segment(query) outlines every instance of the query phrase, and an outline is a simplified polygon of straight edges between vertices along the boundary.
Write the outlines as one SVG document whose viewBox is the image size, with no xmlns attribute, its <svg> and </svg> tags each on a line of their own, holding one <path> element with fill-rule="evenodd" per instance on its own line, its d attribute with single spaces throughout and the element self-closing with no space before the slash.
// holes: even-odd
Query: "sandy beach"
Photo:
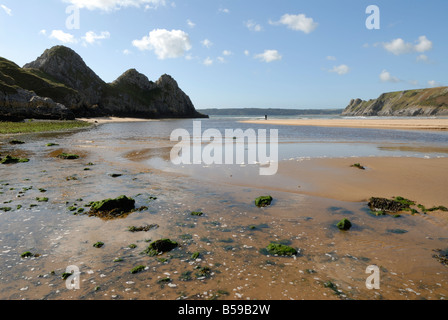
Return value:
<svg viewBox="0 0 448 320">
<path fill-rule="evenodd" d="M 301 126 L 312 126 L 335 127 L 365 128 L 384 129 L 418 130 L 448 130 L 448 118 L 419 118 L 411 119 L 407 118 L 399 119 L 401 118 L 393 119 L 388 118 L 386 119 L 364 119 L 354 118 L 352 119 L 286 119 L 264 120 L 256 120 L 240 121 L 243 123 L 259 124 L 278 125 Z"/>
<path fill-rule="evenodd" d="M 287 192 L 340 201 L 355 202 L 366 202 L 372 197 L 378 197 L 391 198 L 399 196 L 410 199 L 429 208 L 434 206 L 447 205 L 446 194 L 448 183 L 446 176 L 448 169 L 448 162 L 446 158 L 435 158 L 431 159 L 419 158 L 393 157 L 389 158 L 381 157 L 369 157 L 365 158 L 325 158 L 319 159 L 280 161 L 278 173 L 273 176 L 257 176 L 255 171 L 248 174 L 248 167 L 234 168 L 230 176 L 229 171 L 204 168 L 202 173 L 197 172 L 193 175 L 202 176 L 223 183 L 243 187 L 255 187 L 264 189 L 268 192 Z M 362 170 L 351 166 L 356 163 L 360 164 L 366 169 Z M 448 224 L 448 214 L 442 212 L 441 216 Z"/>
<path fill-rule="evenodd" d="M 98 124 L 113 123 L 117 123 L 136 122 L 144 122 L 157 121 L 159 120 L 148 119 L 134 118 L 130 118 L 110 117 L 97 117 L 95 118 L 77 118 L 77 120 L 92 123 Z"/>
<path fill-rule="evenodd" d="M 202 165 L 182 166 L 170 171 L 156 165 L 161 162 L 169 167 L 170 142 L 164 136 L 179 124 L 160 121 L 148 126 L 126 124 L 99 126 L 67 134 L 54 133 L 22 136 L 25 144 L 11 145 L 7 136 L 0 145 L 0 153 L 29 158 L 31 162 L 4 165 L 0 185 L 3 203 L 0 209 L 0 237 L 3 247 L 1 255 L 0 299 L 40 299 L 127 300 L 132 299 L 171 300 L 180 299 L 261 300 L 266 299 L 287 300 L 291 299 L 320 300 L 353 299 L 360 300 L 383 299 L 444 299 L 448 296 L 447 269 L 443 262 L 445 250 L 441 252 L 442 261 L 435 257 L 438 249 L 446 250 L 448 215 L 445 211 L 417 212 L 400 212 L 400 217 L 372 215 L 366 202 L 370 197 L 403 197 L 429 208 L 448 205 L 446 198 L 448 163 L 447 158 L 385 157 L 295 158 L 280 161 L 278 173 L 273 176 L 259 176 L 258 165 L 208 166 Z M 88 214 L 90 203 L 122 195 L 134 198 L 136 210 L 116 219 L 106 220 Z M 172 239 L 180 245 L 175 249 L 157 256 L 142 254 L 151 242 L 160 239 Z M 62 276 L 68 266 L 78 266 L 81 273 L 80 290 L 67 290 Z M 371 265 L 381 266 L 381 290 L 373 291 L 366 288 L 366 268 Z M 266 247 L 273 242 L 285 244 L 299 251 L 293 258 L 265 254 Z M 254 198 L 270 194 L 274 200 L 268 207 L 260 208 L 254 205 Z M 354 224 L 350 231 L 340 231 L 335 224 L 346 217 Z M 79 155 L 78 159 L 68 160 L 58 157 L 62 152 Z M 131 232 L 129 227 L 142 228 L 152 226 L 148 231 Z M 127 122 L 134 120 L 108 118 L 101 121 Z M 33 253 L 34 257 L 22 258 L 24 252 Z M 129 271 L 142 266 L 142 271 L 135 274 Z M 142 126 L 141 135 L 131 130 Z M 409 147 L 428 147 L 413 142 Z M 351 166 L 359 162 L 366 170 Z M 99 242 L 105 245 L 100 248 L 93 246 Z M 191 212 L 203 212 L 199 217 Z"/>
</svg>

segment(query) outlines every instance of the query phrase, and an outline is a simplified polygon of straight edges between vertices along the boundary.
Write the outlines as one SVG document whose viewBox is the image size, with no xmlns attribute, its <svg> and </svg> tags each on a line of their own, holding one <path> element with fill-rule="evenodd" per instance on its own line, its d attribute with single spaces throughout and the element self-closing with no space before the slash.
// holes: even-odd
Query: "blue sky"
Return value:
<svg viewBox="0 0 448 320">
<path fill-rule="evenodd" d="M 0 55 L 21 65 L 34 60 L 46 49 L 56 45 L 66 45 L 80 54 L 88 65 L 106 82 L 112 82 L 129 68 L 135 68 L 155 82 L 163 73 L 171 74 L 190 97 L 197 108 L 237 108 L 241 107 L 280 108 L 344 108 L 352 98 L 372 99 L 384 92 L 448 85 L 448 43 L 446 33 L 448 29 L 448 0 L 368 0 L 311 1 L 289 0 L 268 1 L 264 0 L 100 0 L 0 0 Z M 380 29 L 369 30 L 366 26 L 366 8 L 370 5 L 377 5 L 380 15 Z"/>
</svg>

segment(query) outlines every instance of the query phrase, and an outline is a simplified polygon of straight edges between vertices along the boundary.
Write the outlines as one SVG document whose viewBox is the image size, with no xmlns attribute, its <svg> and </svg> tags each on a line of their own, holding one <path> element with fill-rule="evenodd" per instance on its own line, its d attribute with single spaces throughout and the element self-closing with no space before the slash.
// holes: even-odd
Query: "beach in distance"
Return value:
<svg viewBox="0 0 448 320">
<path fill-rule="evenodd" d="M 404 118 L 394 117 L 396 118 L 380 118 L 376 117 L 372 118 L 364 117 L 347 117 L 349 118 L 333 119 L 279 119 L 257 120 L 245 120 L 244 123 L 262 124 L 281 125 L 304 126 L 318 126 L 341 127 L 364 128 L 402 129 L 403 130 L 448 130 L 448 118 L 412 118 L 408 117 Z"/>
</svg>

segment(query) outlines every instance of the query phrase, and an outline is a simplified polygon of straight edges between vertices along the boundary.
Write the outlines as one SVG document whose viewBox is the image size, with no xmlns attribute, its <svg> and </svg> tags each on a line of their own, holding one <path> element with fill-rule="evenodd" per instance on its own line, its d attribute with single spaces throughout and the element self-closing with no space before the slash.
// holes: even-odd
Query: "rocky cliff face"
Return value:
<svg viewBox="0 0 448 320">
<path fill-rule="evenodd" d="M 9 92 L 7 93 L 0 91 L 0 120 L 7 121 L 21 121 L 28 118 L 38 119 L 61 120 L 71 120 L 75 119 L 75 115 L 67 108 L 63 105 L 55 102 L 49 98 L 43 98 L 32 92 L 20 88 L 15 92 Z"/>
<path fill-rule="evenodd" d="M 77 117 L 113 116 L 151 118 L 197 118 L 206 117 L 196 111 L 190 99 L 179 87 L 177 83 L 171 76 L 163 75 L 155 82 L 150 81 L 146 76 L 133 69 L 127 71 L 112 83 L 106 83 L 92 71 L 75 51 L 63 46 L 57 46 L 47 50 L 34 61 L 27 64 L 22 68 L 7 60 L 0 58 L 0 116 L 8 114 L 11 119 L 14 111 L 21 117 L 26 114 L 26 106 L 22 102 L 28 99 L 25 95 L 27 91 L 37 96 L 34 100 L 34 104 L 39 100 L 41 106 L 46 105 L 45 113 L 40 107 L 42 112 L 40 118 L 59 118 L 61 114 L 66 114 L 60 108 L 64 107 L 70 119 L 73 115 Z M 35 110 L 29 109 L 29 118 L 36 116 Z M 23 107 L 19 113 L 16 108 L 19 103 Z M 23 89 L 19 94 L 15 94 L 18 89 Z M 57 113 L 51 115 L 51 110 Z"/>
<path fill-rule="evenodd" d="M 43 54 L 34 61 L 24 65 L 24 69 L 33 69 L 41 71 L 49 75 L 66 86 L 73 89 L 78 92 L 78 98 L 68 100 L 64 98 L 60 103 L 70 104 L 72 108 L 76 109 L 85 106 L 91 106 L 100 104 L 103 89 L 105 84 L 85 63 L 81 57 L 74 51 L 64 46 L 57 46 L 46 50 Z"/>
<path fill-rule="evenodd" d="M 440 87 L 438 88 L 422 89 L 387 93 L 383 94 L 377 99 L 366 101 L 359 99 L 353 99 L 341 115 L 348 116 L 444 116 L 448 115 L 448 87 Z"/>
<path fill-rule="evenodd" d="M 126 116 L 147 115 L 154 118 L 172 117 L 173 114 L 180 118 L 189 117 L 204 117 L 196 111 L 190 99 L 179 87 L 176 81 L 170 75 L 163 75 L 155 82 L 150 81 L 146 76 L 134 69 L 130 69 L 109 85 L 107 92 L 104 96 L 102 102 L 102 107 L 109 113 L 118 116 Z"/>
</svg>

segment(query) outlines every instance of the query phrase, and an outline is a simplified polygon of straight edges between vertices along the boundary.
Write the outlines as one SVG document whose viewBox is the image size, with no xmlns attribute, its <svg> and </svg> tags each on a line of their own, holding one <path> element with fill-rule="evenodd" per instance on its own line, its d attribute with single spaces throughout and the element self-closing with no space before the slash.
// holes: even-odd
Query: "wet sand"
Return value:
<svg viewBox="0 0 448 320">
<path fill-rule="evenodd" d="M 49 299 L 121 300 L 134 299 L 166 300 L 183 299 L 329 300 L 346 299 L 446 299 L 448 295 L 448 268 L 433 257 L 436 249 L 445 250 L 448 231 L 445 212 L 412 215 L 404 213 L 399 219 L 391 216 L 377 217 L 367 211 L 365 200 L 372 196 L 403 196 L 429 207 L 433 205 L 446 205 L 446 159 L 376 158 L 320 159 L 281 162 L 276 177 L 259 177 L 257 166 L 215 167 L 194 166 L 165 171 L 151 167 L 148 161 L 156 157 L 166 160 L 169 149 L 165 141 L 155 139 L 151 149 L 137 138 L 131 142 L 101 137 L 91 140 L 92 133 L 84 132 L 58 139 L 59 146 L 52 148 L 44 147 L 51 137 L 45 136 L 20 146 L 3 145 L 3 151 L 29 153 L 31 162 L 1 167 L 0 190 L 4 205 L 13 208 L 8 212 L 0 211 L 0 299 Z M 106 221 L 70 211 L 70 207 L 87 208 L 89 202 L 123 195 L 135 197 L 136 207 L 147 206 L 146 210 L 135 212 L 125 218 Z M 140 254 L 150 241 L 169 237 L 181 245 L 176 249 L 155 258 Z M 284 243 L 298 249 L 299 255 L 289 258 L 263 254 L 260 250 L 273 241 Z M 61 276 L 69 265 L 79 266 L 81 274 L 80 290 L 68 290 Z M 370 265 L 381 266 L 381 290 L 368 290 L 365 285 L 366 269 Z M 259 208 L 254 205 L 255 197 L 271 194 L 275 200 L 270 207 Z M 343 218 L 349 218 L 354 228 L 343 233 L 334 225 Z M 128 227 L 155 224 L 160 226 L 147 232 L 130 233 Z M 80 159 L 70 161 L 55 158 L 60 151 L 79 154 Z M 20 254 L 26 251 L 38 253 L 39 257 L 21 258 Z M 140 273 L 131 275 L 130 270 L 139 265 L 147 267 Z M 367 167 L 365 171 L 349 166 L 358 162 Z M 92 247 L 97 240 L 106 243 L 101 249 Z M 48 196 L 49 202 L 37 202 L 36 197 Z M 201 211 L 205 214 L 199 217 L 191 216 L 191 211 Z M 211 271 L 204 275 L 199 273 L 204 266 Z M 199 259 L 192 259 L 193 252 L 200 252 Z M 115 179 L 110 173 L 123 174 Z M 334 283 L 333 289 L 324 284 Z"/>
<path fill-rule="evenodd" d="M 287 119 L 265 120 L 256 120 L 240 121 L 243 123 L 277 125 L 302 126 L 312 126 L 335 127 L 365 128 L 386 129 L 415 130 L 448 130 L 448 119 L 429 119 L 425 118 L 419 119 L 420 118 L 412 119 L 408 118 L 404 119 L 364 119 L 354 118 L 352 119 Z"/>
<path fill-rule="evenodd" d="M 247 178 L 242 175 L 234 174 L 230 177 L 222 177 L 221 181 L 243 185 L 271 188 L 284 191 L 304 194 L 343 201 L 358 202 L 367 201 L 371 196 L 384 197 L 401 196 L 417 200 L 426 206 L 432 206 L 438 203 L 442 204 L 447 201 L 448 181 L 445 176 L 448 172 L 448 160 L 444 158 L 432 159 L 395 157 L 397 158 L 366 157 L 368 158 L 328 158 L 301 160 L 280 161 L 278 173 L 273 176 L 264 176 L 255 177 L 248 182 Z M 365 171 L 351 166 L 358 163 L 366 168 Z M 221 175 L 216 171 L 216 177 Z"/>
</svg>

